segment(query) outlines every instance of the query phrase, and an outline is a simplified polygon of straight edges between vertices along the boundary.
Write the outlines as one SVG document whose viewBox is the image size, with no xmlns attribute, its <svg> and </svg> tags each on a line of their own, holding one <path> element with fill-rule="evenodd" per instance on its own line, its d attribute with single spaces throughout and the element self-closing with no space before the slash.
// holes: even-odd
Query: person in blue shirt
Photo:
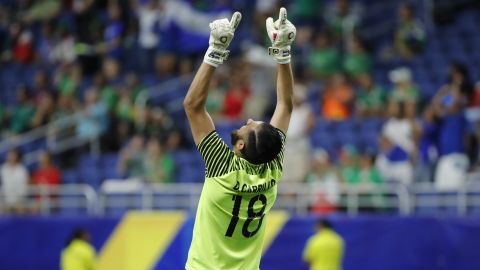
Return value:
<svg viewBox="0 0 480 270">
<path fill-rule="evenodd" d="M 440 90 L 433 100 L 433 104 L 435 112 L 439 120 L 438 125 L 438 136 L 437 145 L 440 157 L 438 161 L 435 178 L 435 185 L 440 190 L 456 190 L 465 180 L 469 164 L 468 158 L 466 154 L 467 128 L 467 122 L 464 113 L 464 106 L 466 102 L 462 97 L 462 95 L 458 88 L 451 88 L 447 87 Z"/>
</svg>

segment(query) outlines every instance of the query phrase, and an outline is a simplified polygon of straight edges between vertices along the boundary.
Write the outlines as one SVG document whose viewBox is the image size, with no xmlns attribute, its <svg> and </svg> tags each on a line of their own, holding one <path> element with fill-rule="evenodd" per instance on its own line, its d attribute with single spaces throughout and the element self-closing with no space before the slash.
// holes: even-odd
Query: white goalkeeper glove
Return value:
<svg viewBox="0 0 480 270">
<path fill-rule="evenodd" d="M 294 25 L 287 19 L 287 13 L 286 9 L 282 7 L 279 13 L 279 18 L 274 22 L 271 17 L 267 18 L 266 23 L 267 32 L 270 39 L 272 43 L 272 46 L 268 48 L 268 53 L 273 56 L 277 63 L 281 64 L 285 64 L 290 63 L 291 57 L 291 45 L 295 38 L 296 34 L 296 29 Z"/>
<path fill-rule="evenodd" d="M 217 68 L 221 63 L 228 58 L 229 52 L 227 49 L 230 43 L 234 36 L 234 33 L 240 22 L 242 16 L 241 16 L 240 12 L 235 12 L 232 16 L 231 20 L 229 22 L 226 18 L 214 21 L 209 25 L 211 30 L 209 41 L 209 47 L 204 57 L 204 62 Z"/>
</svg>

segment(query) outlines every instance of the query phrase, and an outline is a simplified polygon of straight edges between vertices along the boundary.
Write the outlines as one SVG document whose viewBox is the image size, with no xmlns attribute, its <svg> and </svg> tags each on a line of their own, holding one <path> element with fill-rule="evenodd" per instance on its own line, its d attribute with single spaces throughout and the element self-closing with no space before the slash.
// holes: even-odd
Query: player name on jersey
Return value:
<svg viewBox="0 0 480 270">
<path fill-rule="evenodd" d="M 256 185 L 249 185 L 245 183 L 241 185 L 239 181 L 236 181 L 236 183 L 234 187 L 233 188 L 234 190 L 247 193 L 256 193 L 265 191 L 271 188 L 276 185 L 276 180 L 272 179 L 272 180 L 266 182 L 262 184 Z"/>
</svg>

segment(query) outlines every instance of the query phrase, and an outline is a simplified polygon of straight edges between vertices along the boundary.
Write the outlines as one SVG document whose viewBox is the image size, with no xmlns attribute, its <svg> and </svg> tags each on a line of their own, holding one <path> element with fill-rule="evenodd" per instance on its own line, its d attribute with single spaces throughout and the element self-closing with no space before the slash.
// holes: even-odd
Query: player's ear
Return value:
<svg viewBox="0 0 480 270">
<path fill-rule="evenodd" d="M 245 143 L 243 139 L 238 139 L 235 144 L 234 146 L 236 150 L 240 151 L 241 150 L 245 147 Z"/>
</svg>

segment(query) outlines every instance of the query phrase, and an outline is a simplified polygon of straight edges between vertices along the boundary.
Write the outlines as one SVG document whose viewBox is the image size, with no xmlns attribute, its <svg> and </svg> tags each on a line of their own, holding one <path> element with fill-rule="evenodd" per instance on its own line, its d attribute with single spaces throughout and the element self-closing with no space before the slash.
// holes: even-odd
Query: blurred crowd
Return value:
<svg viewBox="0 0 480 270">
<path fill-rule="evenodd" d="M 366 23 L 369 6 L 361 1 L 338 0 L 324 1 L 307 0 L 295 1 L 245 1 L 91 0 L 0 0 L 0 65 L 6 68 L 18 66 L 34 68 L 30 78 L 17 82 L 14 89 L 6 89 L 16 98 L 0 100 L 0 135 L 2 139 L 13 138 L 35 128 L 68 116 L 76 117 L 76 125 L 68 129 L 57 129 L 84 139 L 100 138 L 101 153 L 119 153 L 116 167 L 119 177 L 137 178 L 156 183 L 173 183 L 178 169 L 172 156 L 176 151 L 195 149 L 184 121 L 171 114 L 166 107 L 151 102 L 140 110 L 134 103 L 150 87 L 195 70 L 208 44 L 208 21 L 219 16 L 227 17 L 230 10 L 240 10 L 244 16 L 237 36 L 232 44 L 232 58 L 219 68 L 212 83 L 207 108 L 218 125 L 240 122 L 249 117 L 268 120 L 272 112 L 276 71 L 264 48 L 269 46 L 264 27 L 266 17 L 275 16 L 280 6 L 288 6 L 290 20 L 297 26 L 293 67 L 296 79 L 293 114 L 288 134 L 284 172 L 284 181 L 305 182 L 328 192 L 316 199 L 334 205 L 340 200 L 339 187 L 343 182 L 349 185 L 376 185 L 387 182 L 397 182 L 408 185 L 417 181 L 434 182 L 439 189 L 456 189 L 465 181 L 467 172 L 477 170 L 479 158 L 480 125 L 475 124 L 479 117 L 475 109 L 480 107 L 480 89 L 471 78 L 468 66 L 460 62 L 452 62 L 434 95 L 427 95 L 416 82 L 411 66 L 416 57 L 423 54 L 429 47 L 426 23 L 413 3 L 385 2 L 384 6 L 393 6 L 395 16 L 384 23 L 388 28 L 385 35 L 371 36 L 372 27 Z M 40 157 L 37 168 L 28 170 L 22 165 L 19 150 L 10 151 L 1 170 L 2 187 L 10 194 L 24 194 L 28 183 L 56 185 L 62 182 L 61 171 L 75 166 L 75 157 L 87 152 L 84 147 L 52 156 L 46 150 Z M 360 124 L 373 118 L 382 123 L 371 146 L 347 143 L 328 148 L 311 142 L 319 124 L 346 122 Z M 391 68 L 382 81 L 378 75 L 378 66 Z M 17 201 L 7 199 L 8 205 L 16 207 Z M 54 136 L 65 136 L 52 127 Z M 381 204 L 383 200 L 375 196 L 374 201 Z"/>
</svg>

